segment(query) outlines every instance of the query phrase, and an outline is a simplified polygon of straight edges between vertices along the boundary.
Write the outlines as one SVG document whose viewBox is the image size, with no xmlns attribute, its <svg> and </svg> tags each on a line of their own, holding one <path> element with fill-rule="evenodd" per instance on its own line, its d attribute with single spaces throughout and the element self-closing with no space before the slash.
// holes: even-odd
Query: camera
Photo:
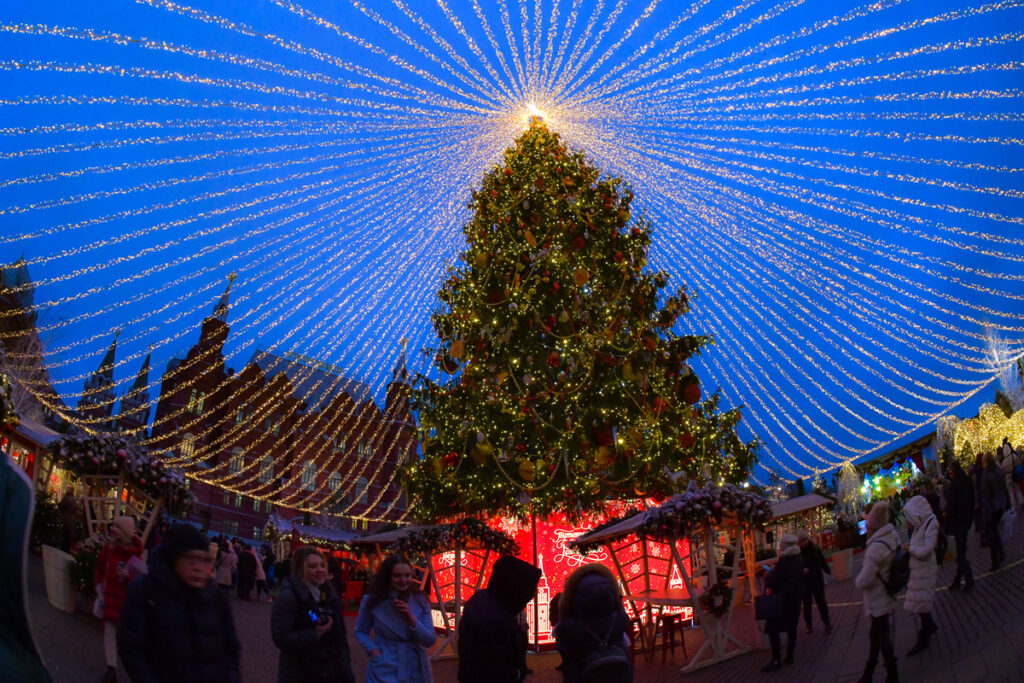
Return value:
<svg viewBox="0 0 1024 683">
<path fill-rule="evenodd" d="M 326 608 L 318 607 L 308 611 L 308 615 L 313 625 L 321 625 L 325 623 L 334 616 L 331 610 Z"/>
</svg>

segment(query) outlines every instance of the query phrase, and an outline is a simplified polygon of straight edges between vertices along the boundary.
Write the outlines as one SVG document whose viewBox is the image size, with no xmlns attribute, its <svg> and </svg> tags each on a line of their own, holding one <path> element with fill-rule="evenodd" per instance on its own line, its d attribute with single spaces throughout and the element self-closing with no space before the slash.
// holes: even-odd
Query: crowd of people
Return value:
<svg viewBox="0 0 1024 683">
<path fill-rule="evenodd" d="M 869 506 L 864 516 L 868 533 L 862 567 L 854 582 L 861 592 L 865 613 L 870 619 L 868 658 L 860 682 L 870 682 L 881 658 L 888 682 L 899 681 L 892 616 L 897 604 L 896 596 L 905 588 L 904 609 L 915 616 L 917 627 L 914 643 L 905 656 L 914 657 L 929 648 L 931 639 L 939 628 L 932 616 L 938 569 L 947 552 L 946 537 L 953 537 L 957 570 L 948 590 L 969 593 L 974 585 L 974 572 L 968 557 L 968 541 L 971 528 L 976 528 L 978 543 L 990 550 L 990 572 L 996 571 L 1005 563 L 1004 537 L 1012 532 L 1012 524 L 1004 524 L 1004 517 L 1023 508 L 1024 473 L 1019 455 L 1006 440 L 996 452 L 983 453 L 968 470 L 952 458 L 943 474 Z M 793 661 L 801 600 L 807 633 L 812 631 L 812 601 L 816 601 L 825 630 L 832 630 L 824 594 L 824 575 L 829 569 L 821 552 L 803 531 L 780 538 L 779 559 L 764 581 L 769 594 L 779 596 L 777 609 L 764 622 L 771 645 L 771 661 L 762 670 L 770 673 Z M 908 542 L 903 542 L 898 527 L 901 521 L 906 527 Z M 787 635 L 787 653 L 782 659 L 781 634 Z"/>
<path fill-rule="evenodd" d="M 278 651 L 278 679 L 281 683 L 326 682 L 355 683 L 340 590 L 336 590 L 326 556 L 312 546 L 297 546 L 285 563 L 277 563 L 268 546 L 261 554 L 237 540 L 209 539 L 192 525 L 176 524 L 162 530 L 145 566 L 140 559 L 143 548 L 131 517 L 115 519 L 97 569 L 97 590 L 104 620 L 104 646 L 109 668 L 104 680 L 116 682 L 118 661 L 134 683 L 240 681 L 241 648 L 230 604 L 233 584 L 238 599 L 258 599 L 263 585 L 269 589 L 279 575 L 269 621 L 272 640 Z M 415 581 L 411 561 L 396 553 L 382 561 L 359 605 L 354 637 L 367 654 L 367 683 L 432 683 L 433 675 L 428 650 L 437 641 L 429 600 Z M 521 559 L 505 556 L 495 562 L 487 586 L 468 599 L 460 622 L 458 680 L 462 683 L 518 683 L 526 678 L 527 630 L 524 610 L 536 593 L 542 571 Z M 632 663 L 628 653 L 628 621 L 617 582 L 606 567 L 586 564 L 569 577 L 559 608 L 555 632 L 566 682 L 592 681 L 597 674 L 609 683 L 632 680 Z"/>
<path fill-rule="evenodd" d="M 291 556 L 279 561 L 268 544 L 258 548 L 237 539 L 209 538 L 191 525 L 178 524 L 155 531 L 147 564 L 142 562 L 143 546 L 131 517 L 115 518 L 97 562 L 95 614 L 103 619 L 107 681 L 116 681 L 119 658 L 133 681 L 234 681 L 240 677 L 240 649 L 229 601 L 232 592 L 240 599 L 272 602 L 270 624 L 273 641 L 279 651 L 278 681 L 354 681 L 343 608 L 344 585 L 338 562 L 312 546 L 293 545 Z M 869 651 L 861 681 L 870 681 L 881 658 L 888 682 L 899 680 L 892 621 L 898 594 L 905 588 L 904 610 L 916 616 L 917 630 L 908 658 L 926 650 L 939 627 L 932 615 L 938 566 L 945 557 L 947 535 L 955 545 L 956 571 L 949 591 L 971 592 L 975 579 L 967 550 L 972 526 L 990 554 L 992 572 L 1005 563 L 1003 517 L 1022 507 L 1020 456 L 1006 442 L 997 453 L 985 453 L 968 470 L 952 459 L 942 476 L 894 499 L 875 502 L 865 513 L 867 536 L 862 568 L 855 580 L 870 620 Z M 393 554 L 382 562 L 359 606 L 354 636 L 367 655 L 366 680 L 372 683 L 432 681 L 428 650 L 436 640 L 428 598 L 417 586 L 409 559 Z M 527 630 L 524 609 L 536 592 L 541 570 L 515 557 L 502 557 L 495 563 L 487 587 L 473 595 L 465 605 L 459 629 L 459 682 L 517 683 L 526 677 Z M 590 681 L 598 670 L 608 680 L 632 680 L 632 661 L 628 654 L 631 629 L 617 581 L 603 565 L 588 564 L 572 573 L 550 612 L 565 682 Z M 762 671 L 772 672 L 794 661 L 801 612 L 807 634 L 814 630 L 814 604 L 825 632 L 833 630 L 824 588 L 830 565 L 805 530 L 780 538 L 778 561 L 765 577 L 766 591 L 778 599 L 764 626 L 771 645 L 771 659 Z M 903 543 L 898 527 L 902 519 L 909 539 Z"/>
</svg>

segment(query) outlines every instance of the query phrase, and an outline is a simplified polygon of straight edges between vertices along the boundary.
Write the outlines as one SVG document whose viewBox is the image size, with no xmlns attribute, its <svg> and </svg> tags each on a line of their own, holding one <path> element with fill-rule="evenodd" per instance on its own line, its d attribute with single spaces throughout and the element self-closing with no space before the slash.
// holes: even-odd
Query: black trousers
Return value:
<svg viewBox="0 0 1024 683">
<path fill-rule="evenodd" d="M 803 611 L 805 623 L 808 629 L 812 628 L 812 602 L 816 601 L 823 624 L 827 627 L 831 625 L 828 608 L 825 596 L 825 590 L 824 583 L 814 585 L 805 584 L 803 591 Z"/>
<path fill-rule="evenodd" d="M 988 524 L 988 533 L 990 540 L 990 555 L 993 568 L 1002 562 L 1005 557 L 1002 540 L 999 531 L 1000 522 L 1004 512 L 1001 508 L 992 512 Z"/>
<path fill-rule="evenodd" d="M 963 532 L 955 533 L 954 537 L 956 553 L 957 571 L 953 581 L 954 585 L 959 586 L 962 578 L 968 586 L 973 584 L 973 571 L 967 556 L 967 537 L 968 533 L 965 529 Z"/>
<path fill-rule="evenodd" d="M 890 614 L 885 614 L 881 616 L 871 618 L 868 665 L 872 670 L 877 663 L 879 654 L 881 654 L 887 668 L 895 665 L 895 657 L 890 626 Z"/>
<path fill-rule="evenodd" d="M 777 661 L 781 659 L 781 632 L 787 633 L 787 656 L 791 659 L 794 655 L 797 633 L 798 615 L 793 615 L 792 618 L 787 617 L 772 625 L 767 629 L 772 651 L 772 657 L 773 661 Z"/>
</svg>

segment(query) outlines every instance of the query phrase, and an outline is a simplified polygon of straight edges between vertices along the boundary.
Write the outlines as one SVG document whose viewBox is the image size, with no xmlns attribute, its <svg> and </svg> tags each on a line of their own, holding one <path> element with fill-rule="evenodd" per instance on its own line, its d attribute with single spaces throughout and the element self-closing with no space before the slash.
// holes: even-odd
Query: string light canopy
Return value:
<svg viewBox="0 0 1024 683">
<path fill-rule="evenodd" d="M 531 2 L 388 4 L 273 1 L 264 5 L 143 0 L 115 10 L 68 3 L 23 4 L 1 19 L 0 250 L 32 276 L 29 283 L 4 270 L 7 291 L 35 316 L 43 348 L 25 350 L 0 314 L 11 380 L 86 431 L 104 432 L 106 420 L 72 410 L 83 401 L 118 412 L 124 395 L 145 396 L 152 417 L 162 382 L 187 372 L 173 361 L 193 346 L 234 271 L 224 363 L 241 371 L 257 346 L 276 354 L 295 354 L 343 369 L 292 390 L 300 403 L 342 389 L 344 376 L 362 381 L 381 407 L 405 337 L 409 341 L 408 372 L 437 372 L 418 350 L 431 345 L 430 314 L 447 265 L 463 252 L 470 193 L 524 129 L 539 119 L 602 169 L 632 186 L 634 211 L 652 219 L 651 267 L 689 288 L 691 313 L 676 333 L 709 335 L 716 343 L 692 365 L 704 385 L 722 388 L 722 409 L 745 406 L 739 433 L 762 443 L 755 479 L 806 477 L 885 450 L 974 398 L 1024 353 L 1024 251 L 1019 87 L 1024 11 L 1013 2 L 883 2 L 850 6 L 792 1 L 725 4 Z M 178 437 L 204 430 L 204 447 L 163 452 L 196 478 L 269 501 L 282 499 L 289 483 L 265 485 L 254 462 L 233 473 L 198 466 L 211 451 L 228 445 L 234 419 L 200 420 L 174 414 Z M 276 430 L 270 401 L 251 420 L 270 423 L 267 441 L 283 452 L 311 422 Z M 395 474 L 367 459 L 357 477 L 385 486 Z M 115 385 L 89 384 L 121 328 L 108 374 Z M 346 457 L 325 445 L 316 462 L 330 472 Z M 319 499 L 308 491 L 287 504 L 315 510 Z M 152 422 L 128 434 L 146 441 L 160 427 Z M 994 335 L 1003 341 L 997 360 L 987 350 Z M 39 359 L 46 373 L 17 371 Z M 155 370 L 137 387 L 145 359 Z M 229 388 L 246 391 L 240 371 Z M 355 475 L 339 489 L 355 493 Z"/>
</svg>

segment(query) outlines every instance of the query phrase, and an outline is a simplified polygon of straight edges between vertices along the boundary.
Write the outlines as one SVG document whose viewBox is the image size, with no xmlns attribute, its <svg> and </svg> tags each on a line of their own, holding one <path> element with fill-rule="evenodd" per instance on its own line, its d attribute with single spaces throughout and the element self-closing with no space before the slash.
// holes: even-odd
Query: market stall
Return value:
<svg viewBox="0 0 1024 683">
<path fill-rule="evenodd" d="M 165 467 L 159 460 L 148 455 L 139 446 L 118 437 L 64 435 L 49 444 L 50 455 L 54 463 L 74 474 L 83 485 L 84 495 L 83 500 L 89 537 L 105 534 L 116 516 L 125 515 L 133 517 L 138 523 L 142 540 L 145 543 L 161 511 L 165 510 L 172 514 L 191 505 L 192 496 L 182 474 Z"/>
<path fill-rule="evenodd" d="M 660 505 L 583 535 L 573 542 L 581 551 L 603 545 L 613 560 L 615 570 L 626 591 L 625 601 L 634 614 L 643 616 L 641 634 L 645 650 L 651 651 L 661 617 L 668 608 L 687 607 L 706 640 L 682 671 L 686 673 L 746 652 L 751 648 L 732 634 L 733 597 L 744 571 L 749 580 L 753 582 L 754 568 L 752 529 L 761 527 L 770 517 L 770 508 L 763 498 L 731 485 L 692 490 L 672 497 Z M 724 565 L 720 561 L 726 557 L 731 561 Z"/>
<path fill-rule="evenodd" d="M 431 655 L 433 659 L 456 656 L 458 629 L 464 602 L 483 586 L 494 560 L 503 555 L 515 555 L 519 547 L 507 534 L 489 527 L 477 519 L 468 518 L 454 523 L 424 526 L 411 526 L 368 535 L 353 541 L 353 545 L 372 548 L 378 562 L 387 554 L 397 552 L 406 556 L 413 565 L 414 577 L 422 591 L 431 596 L 434 625 L 443 634 Z"/>
<path fill-rule="evenodd" d="M 827 509 L 835 505 L 835 501 L 816 493 L 812 493 L 771 504 L 771 518 L 768 525 L 774 533 L 776 539 L 787 533 L 794 533 L 799 529 L 807 530 L 817 545 L 822 546 L 825 532 L 828 525 L 826 517 Z"/>
</svg>

